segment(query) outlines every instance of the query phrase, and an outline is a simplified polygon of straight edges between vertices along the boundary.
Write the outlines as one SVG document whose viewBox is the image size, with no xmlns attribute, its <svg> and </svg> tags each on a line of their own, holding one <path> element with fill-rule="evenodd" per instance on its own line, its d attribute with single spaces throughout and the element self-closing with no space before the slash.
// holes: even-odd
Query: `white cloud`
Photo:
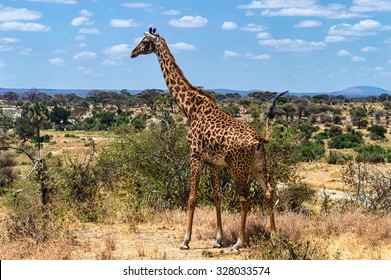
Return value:
<svg viewBox="0 0 391 280">
<path fill-rule="evenodd" d="M 28 0 L 31 2 L 44 2 L 49 3 L 66 4 L 75 4 L 78 2 L 75 0 Z"/>
<path fill-rule="evenodd" d="M 350 10 L 344 5 L 331 3 L 327 5 L 322 5 L 318 4 L 318 0 L 265 0 L 261 1 L 253 1 L 249 4 L 240 5 L 236 6 L 240 9 L 262 9 L 261 16 L 301 16 L 314 17 L 337 18 L 350 18 L 363 16 L 361 14 Z"/>
<path fill-rule="evenodd" d="M 304 20 L 295 25 L 296 28 L 312 28 L 322 26 L 322 22 L 313 20 Z"/>
<path fill-rule="evenodd" d="M 200 16 L 184 16 L 179 19 L 173 19 L 169 21 L 169 24 L 175 27 L 182 28 L 191 28 L 202 27 L 206 25 L 207 25 L 208 20 L 207 19 Z"/>
<path fill-rule="evenodd" d="M 190 44 L 183 42 L 177 42 L 179 43 L 170 44 L 169 47 L 172 51 L 193 51 L 198 49 L 194 46 Z"/>
<path fill-rule="evenodd" d="M 258 39 L 268 39 L 272 37 L 270 33 L 265 32 L 261 32 L 257 34 L 256 37 Z"/>
<path fill-rule="evenodd" d="M 99 30 L 96 28 L 81 28 L 79 31 L 80 34 L 96 35 L 100 35 L 101 34 Z"/>
<path fill-rule="evenodd" d="M 116 61 L 108 59 L 104 60 L 101 64 L 101 65 L 106 66 L 116 66 L 121 65 L 121 62 Z"/>
<path fill-rule="evenodd" d="M 379 22 L 374 20 L 368 19 L 364 20 L 362 20 L 359 22 L 355 24 L 348 24 L 344 23 L 332 26 L 329 30 L 328 33 L 329 35 L 348 36 L 368 36 L 375 35 L 380 31 L 384 30 L 388 30 L 389 26 L 384 26 Z"/>
<path fill-rule="evenodd" d="M 128 2 L 126 3 L 122 3 L 121 6 L 129 8 L 148 8 L 152 6 L 152 5 L 148 3 L 138 2 Z"/>
<path fill-rule="evenodd" d="M 316 4 L 316 0 L 262 0 L 260 1 L 253 1 L 249 4 L 238 5 L 239 10 L 240 9 L 268 9 L 285 8 L 294 6 L 299 7 L 308 6 Z"/>
<path fill-rule="evenodd" d="M 79 16 L 81 17 L 77 17 L 73 19 L 72 18 L 71 25 L 74 26 L 87 25 L 91 25 L 95 22 L 89 18 L 85 16 Z"/>
<path fill-rule="evenodd" d="M 61 66 L 65 65 L 64 62 L 65 62 L 64 59 L 60 58 L 53 58 L 49 60 L 50 63 L 54 65 Z"/>
<path fill-rule="evenodd" d="M 61 54 L 66 53 L 66 49 L 57 49 L 53 52 L 56 54 Z"/>
<path fill-rule="evenodd" d="M 73 59 L 78 60 L 82 60 L 95 58 L 96 57 L 96 53 L 91 51 L 83 51 L 78 53 L 73 56 Z"/>
<path fill-rule="evenodd" d="M 325 38 L 325 42 L 328 43 L 335 43 L 342 42 L 346 41 L 346 38 L 343 36 L 328 36 Z"/>
<path fill-rule="evenodd" d="M 27 8 L 19 8 L 5 7 L 1 5 L 0 6 L 0 22 L 3 21 L 7 22 L 10 21 L 20 21 L 35 20 L 39 19 L 43 16 L 40 12 L 26 9 Z"/>
<path fill-rule="evenodd" d="M 85 67 L 80 66 L 78 67 L 77 67 L 76 71 L 80 72 L 86 75 L 96 77 L 102 76 L 102 74 L 98 73 L 93 69 Z"/>
<path fill-rule="evenodd" d="M 351 5 L 350 10 L 357 12 L 382 12 L 391 11 L 391 2 L 388 0 L 353 0 L 352 3 L 352 7 Z"/>
<path fill-rule="evenodd" d="M 20 47 L 22 48 L 18 48 L 20 56 L 21 55 L 30 55 L 32 53 L 32 49 L 28 47 Z"/>
<path fill-rule="evenodd" d="M 242 27 L 241 30 L 251 32 L 258 32 L 263 31 L 267 29 L 267 27 L 260 25 L 258 25 L 251 23 L 247 25 Z"/>
<path fill-rule="evenodd" d="M 123 28 L 134 27 L 141 26 L 142 24 L 132 19 L 111 19 L 110 24 L 111 27 L 119 28 Z"/>
<path fill-rule="evenodd" d="M 271 58 L 271 56 L 267 54 L 265 54 L 255 55 L 251 53 L 247 53 L 245 56 L 250 59 L 257 60 L 267 60 Z"/>
<path fill-rule="evenodd" d="M 86 9 L 82 9 L 79 13 L 83 16 L 88 17 L 92 17 L 93 13 L 92 15 L 92 12 L 90 12 Z"/>
<path fill-rule="evenodd" d="M 221 29 L 226 30 L 233 30 L 237 28 L 237 24 L 234 22 L 230 21 L 226 21 L 222 24 Z"/>
<path fill-rule="evenodd" d="M 9 21 L 11 22 L 6 22 L 0 23 L 0 31 L 16 31 L 35 32 L 45 32 L 50 31 L 50 27 L 47 26 L 42 24 L 34 23 L 28 23 L 17 21 Z"/>
<path fill-rule="evenodd" d="M 260 40 L 259 44 L 269 46 L 275 47 L 276 51 L 285 52 L 302 52 L 313 51 L 322 49 L 326 47 L 326 44 L 323 42 L 317 42 L 313 41 L 309 42 L 297 39 L 269 39 L 265 40 Z"/>
<path fill-rule="evenodd" d="M 5 68 L 7 65 L 3 62 L 0 60 L 0 68 Z"/>
<path fill-rule="evenodd" d="M 126 56 L 129 56 L 131 49 L 129 45 L 127 44 L 118 44 L 105 49 L 103 52 L 104 54 L 108 55 L 113 59 L 120 59 Z"/>
<path fill-rule="evenodd" d="M 224 58 L 237 57 L 239 56 L 239 53 L 233 51 L 225 50 L 224 53 Z"/>
<path fill-rule="evenodd" d="M 6 38 L 0 38 L 0 43 L 6 44 L 10 44 L 19 42 L 20 40 L 16 38 L 8 37 L 4 37 Z"/>
<path fill-rule="evenodd" d="M 363 48 L 362 47 L 361 52 L 377 52 L 380 50 L 376 47 L 368 46 Z"/>
<path fill-rule="evenodd" d="M 352 56 L 352 54 L 348 51 L 343 49 L 341 50 L 337 53 L 337 56 L 345 57 L 348 56 Z"/>
<path fill-rule="evenodd" d="M 363 57 L 358 56 L 354 56 L 350 59 L 354 62 L 364 62 L 366 59 Z"/>
<path fill-rule="evenodd" d="M 15 48 L 8 45 L 0 45 L 0 52 L 7 52 L 15 50 Z"/>
<path fill-rule="evenodd" d="M 163 11 L 163 13 L 161 14 L 166 15 L 179 15 L 181 12 L 177 10 L 166 10 L 168 11 Z"/>
</svg>

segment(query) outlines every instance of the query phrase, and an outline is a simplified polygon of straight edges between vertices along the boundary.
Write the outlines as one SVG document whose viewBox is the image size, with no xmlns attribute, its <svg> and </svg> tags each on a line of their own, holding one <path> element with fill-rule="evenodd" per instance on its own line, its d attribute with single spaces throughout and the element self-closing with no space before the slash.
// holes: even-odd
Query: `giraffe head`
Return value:
<svg viewBox="0 0 391 280">
<path fill-rule="evenodd" d="M 149 31 L 144 33 L 144 37 L 140 43 L 134 49 L 131 54 L 131 58 L 135 58 L 139 55 L 144 55 L 157 52 L 156 51 L 156 45 L 160 38 L 160 36 L 154 32 L 156 32 L 156 31 L 155 27 L 154 29 L 150 28 Z"/>
</svg>

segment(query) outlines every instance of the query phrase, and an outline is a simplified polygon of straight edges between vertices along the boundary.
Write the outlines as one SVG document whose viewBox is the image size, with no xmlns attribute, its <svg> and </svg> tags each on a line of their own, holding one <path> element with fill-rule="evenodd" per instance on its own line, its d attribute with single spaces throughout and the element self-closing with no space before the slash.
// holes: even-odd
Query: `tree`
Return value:
<svg viewBox="0 0 391 280">
<path fill-rule="evenodd" d="M 356 109 L 355 109 L 350 112 L 352 119 L 352 121 L 353 125 L 357 126 L 359 129 L 364 128 L 368 125 L 367 116 L 367 111 L 365 108 L 361 107 Z"/>
<path fill-rule="evenodd" d="M 55 106 L 49 115 L 51 121 L 58 125 L 59 124 L 65 124 L 63 125 L 69 124 L 68 118 L 70 117 L 71 113 L 70 111 L 62 107 Z"/>
<path fill-rule="evenodd" d="M 10 91 L 5 93 L 4 93 L 2 97 L 2 99 L 6 101 L 7 103 L 8 104 L 13 105 L 11 104 L 16 104 L 18 100 L 18 95 L 14 92 Z"/>
<path fill-rule="evenodd" d="M 370 132 L 370 136 L 371 140 L 380 140 L 385 139 L 385 133 L 387 133 L 387 129 L 381 125 L 374 125 L 366 129 Z"/>
<path fill-rule="evenodd" d="M 10 116 L 3 112 L 3 111 L 0 107 L 0 131 L 4 131 L 5 132 L 13 128 L 15 124 L 13 119 Z"/>
<path fill-rule="evenodd" d="M 40 141 L 41 143 L 40 133 L 42 122 L 47 120 L 49 115 L 48 109 L 42 102 L 38 102 L 28 108 L 28 116 L 30 120 L 31 123 L 35 125 L 37 133 L 38 158 L 39 157 L 40 159 Z"/>
</svg>

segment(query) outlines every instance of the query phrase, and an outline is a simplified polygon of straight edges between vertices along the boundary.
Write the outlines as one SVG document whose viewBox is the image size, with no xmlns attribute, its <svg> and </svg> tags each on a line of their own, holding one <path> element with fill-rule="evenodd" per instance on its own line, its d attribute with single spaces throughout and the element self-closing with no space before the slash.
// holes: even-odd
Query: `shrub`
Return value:
<svg viewBox="0 0 391 280">
<path fill-rule="evenodd" d="M 384 148 L 378 145 L 366 145 L 368 146 L 363 146 L 356 149 L 358 153 L 356 160 L 359 162 L 380 163 L 385 162 L 385 153 L 386 155 Z"/>
<path fill-rule="evenodd" d="M 380 140 L 385 139 L 385 134 L 387 133 L 387 129 L 381 125 L 374 125 L 366 129 L 370 132 L 370 136 L 371 140 Z"/>
<path fill-rule="evenodd" d="M 342 128 L 339 126 L 334 126 L 336 125 L 332 126 L 331 126 L 328 131 L 327 133 L 329 137 L 332 137 L 342 134 Z"/>
<path fill-rule="evenodd" d="M 145 129 L 146 125 L 145 121 L 143 119 L 137 118 L 133 118 L 135 119 L 132 119 L 131 123 L 136 130 L 141 130 Z"/>
<path fill-rule="evenodd" d="M 345 184 L 352 188 L 352 201 L 367 210 L 376 212 L 380 211 L 390 213 L 391 209 L 391 191 L 390 184 L 391 172 L 388 170 L 380 168 L 372 164 L 364 163 L 357 163 L 351 162 L 344 166 L 342 172 L 342 179 Z"/>
<path fill-rule="evenodd" d="M 330 151 L 330 152 L 327 158 L 327 163 L 330 164 L 344 164 L 348 161 L 352 160 L 353 158 L 353 156 L 341 153 L 340 152 Z"/>
<path fill-rule="evenodd" d="M 317 160 L 324 156 L 325 150 L 325 148 L 323 143 L 308 141 L 310 140 L 307 140 L 300 146 L 299 151 L 299 157 L 301 161 L 307 162 Z"/>
<path fill-rule="evenodd" d="M 0 190 L 4 187 L 8 186 L 16 179 L 17 179 L 18 175 L 14 168 L 17 164 L 14 154 L 10 152 L 0 152 Z"/>
<path fill-rule="evenodd" d="M 280 201 L 279 202 L 276 208 L 280 211 L 290 211 L 299 212 L 305 209 L 302 203 L 309 201 L 314 198 L 315 191 L 311 189 L 308 185 L 304 184 L 296 184 L 278 191 L 276 200 Z"/>
<path fill-rule="evenodd" d="M 234 117 L 238 115 L 239 115 L 240 111 L 240 107 L 238 106 L 239 105 L 233 104 L 222 108 L 223 111 L 229 115 Z"/>
<path fill-rule="evenodd" d="M 363 143 L 363 139 L 362 134 L 358 132 L 353 131 L 350 133 L 345 133 L 337 135 L 333 137 L 329 140 L 329 147 L 332 148 L 339 149 L 354 148 L 358 146 L 362 143 Z"/>
</svg>

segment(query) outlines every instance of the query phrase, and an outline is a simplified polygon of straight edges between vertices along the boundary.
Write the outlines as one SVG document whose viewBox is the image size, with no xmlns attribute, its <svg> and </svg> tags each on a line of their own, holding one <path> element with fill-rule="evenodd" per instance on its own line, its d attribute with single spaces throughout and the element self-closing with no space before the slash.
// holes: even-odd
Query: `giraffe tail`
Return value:
<svg viewBox="0 0 391 280">
<path fill-rule="evenodd" d="M 270 107 L 268 112 L 266 112 L 266 135 L 265 139 L 266 143 L 270 141 L 272 137 L 269 125 L 270 125 L 271 121 L 275 116 L 276 113 L 275 113 L 274 109 L 279 99 L 285 94 L 289 92 L 290 91 L 285 91 L 277 95 L 273 101 L 272 106 Z"/>
</svg>

